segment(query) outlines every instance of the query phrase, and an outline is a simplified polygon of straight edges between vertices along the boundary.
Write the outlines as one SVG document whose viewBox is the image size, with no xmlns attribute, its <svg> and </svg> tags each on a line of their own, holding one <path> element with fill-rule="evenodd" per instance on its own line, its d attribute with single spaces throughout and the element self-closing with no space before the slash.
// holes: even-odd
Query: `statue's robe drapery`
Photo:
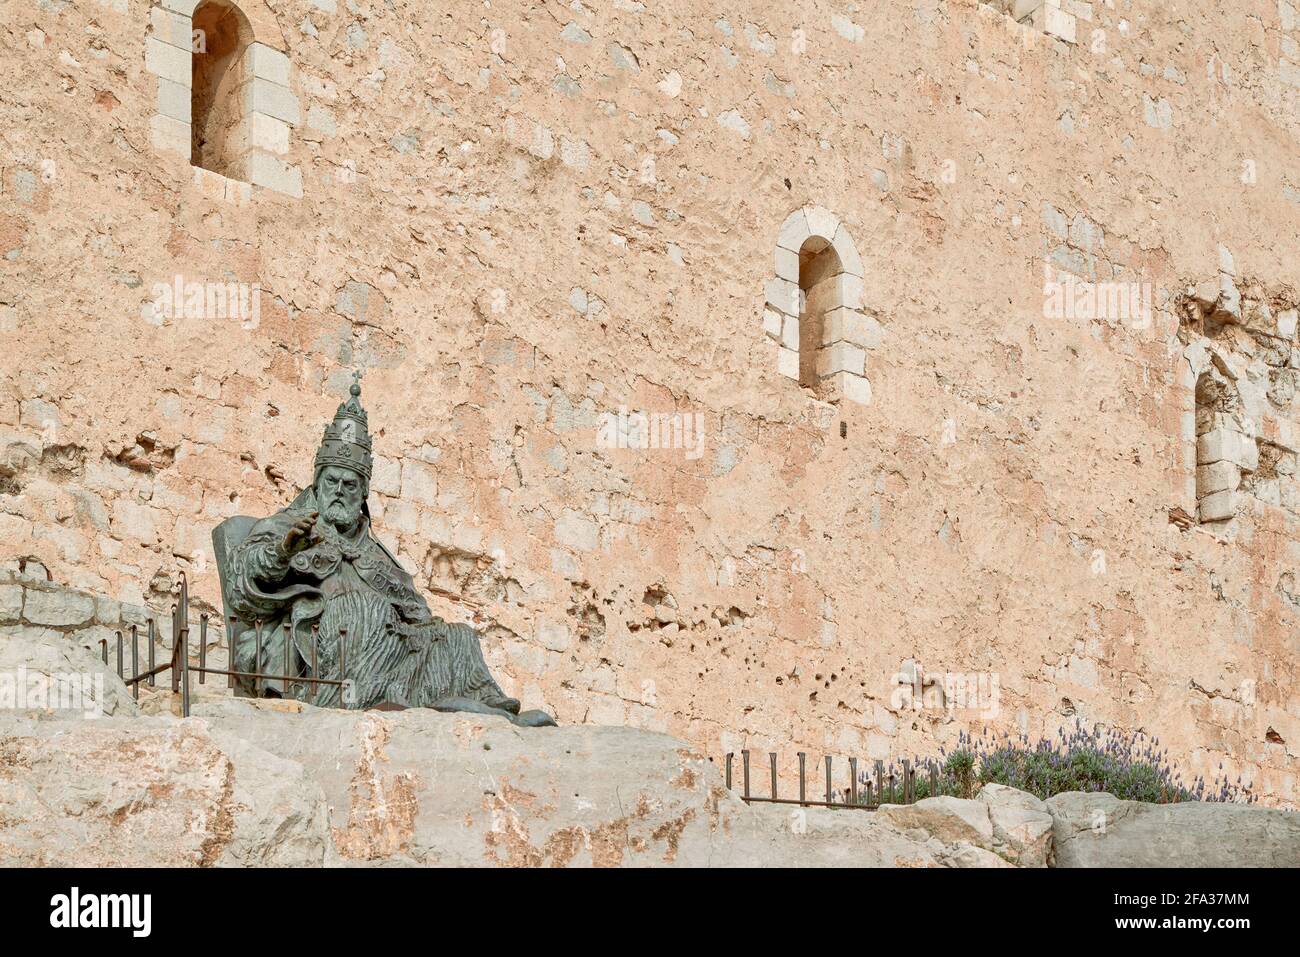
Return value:
<svg viewBox="0 0 1300 957">
<path fill-rule="evenodd" d="M 286 621 L 290 626 L 290 674 L 312 676 L 312 627 L 319 626 L 315 677 L 340 678 L 339 633 L 345 627 L 345 665 L 356 692 L 345 701 L 337 686 L 296 684 L 286 693 L 280 682 L 265 681 L 264 689 L 322 706 L 365 708 L 382 703 L 431 708 L 452 699 L 517 713 L 520 705 L 501 691 L 484 663 L 477 633 L 470 625 L 447 622 L 433 615 L 409 576 L 387 549 L 370 535 L 368 509 L 355 539 L 349 541 L 320 519 L 316 527 L 323 540 L 287 558 L 280 546 L 293 523 L 317 510 L 314 491 L 309 487 L 287 508 L 257 523 L 229 555 L 228 610 L 240 619 L 236 648 L 236 670 L 283 674 Z M 256 635 L 251 622 L 262 621 L 262 656 L 258 662 Z M 253 691 L 249 681 L 241 680 L 242 691 Z"/>
</svg>

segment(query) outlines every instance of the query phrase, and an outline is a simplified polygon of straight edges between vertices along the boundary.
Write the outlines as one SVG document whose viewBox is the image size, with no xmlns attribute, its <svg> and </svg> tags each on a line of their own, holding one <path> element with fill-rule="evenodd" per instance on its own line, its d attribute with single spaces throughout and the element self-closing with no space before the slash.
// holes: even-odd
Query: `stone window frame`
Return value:
<svg viewBox="0 0 1300 957">
<path fill-rule="evenodd" d="M 248 181 L 233 180 L 205 168 L 191 166 L 195 182 L 211 197 L 241 203 L 249 201 L 253 184 L 295 198 L 303 197 L 301 170 L 282 159 L 289 151 L 291 132 L 301 123 L 299 103 L 291 88 L 291 62 L 286 52 L 287 47 L 273 12 L 260 0 L 223 0 L 243 13 L 254 34 L 243 62 L 250 74 L 243 106 L 250 140 L 245 172 Z M 150 9 L 150 25 L 145 41 L 145 69 L 157 78 L 156 112 L 150 116 L 151 141 L 156 152 L 183 156 L 187 164 L 191 162 L 192 47 L 193 13 L 203 0 L 159 0 Z"/>
<path fill-rule="evenodd" d="M 879 346 L 883 334 L 878 319 L 861 309 L 865 273 L 862 260 L 848 230 L 835 214 L 822 206 L 809 205 L 792 212 L 780 226 L 774 253 L 774 274 L 765 285 L 766 301 L 763 313 L 763 327 L 768 339 L 775 343 L 777 372 L 799 383 L 800 376 L 799 333 L 803 296 L 800 286 L 800 252 L 810 240 L 821 240 L 836 252 L 841 270 L 833 277 L 835 301 L 825 312 L 822 342 L 817 359 L 819 397 L 833 402 L 843 397 L 861 405 L 870 405 L 872 392 L 865 366 L 867 353 Z"/>
<path fill-rule="evenodd" d="M 1243 423 L 1247 431 L 1223 427 L 1198 436 L 1197 413 L 1197 391 L 1202 378 L 1213 369 L 1224 379 L 1231 383 L 1240 400 L 1241 372 L 1236 363 L 1219 349 L 1203 341 L 1191 343 L 1184 351 L 1182 426 L 1183 460 L 1190 474 L 1185 485 L 1186 510 L 1203 525 L 1229 521 L 1240 511 L 1245 499 L 1239 490 L 1243 474 L 1252 472 L 1258 467 L 1258 448 L 1254 420 L 1244 408 Z"/>
<path fill-rule="evenodd" d="M 980 0 L 981 4 L 1006 17 L 1025 28 L 1042 32 L 1071 45 L 1076 45 L 1080 21 L 1090 24 L 1094 22 L 1094 0 L 1012 0 L 1000 3 L 995 0 Z"/>
</svg>

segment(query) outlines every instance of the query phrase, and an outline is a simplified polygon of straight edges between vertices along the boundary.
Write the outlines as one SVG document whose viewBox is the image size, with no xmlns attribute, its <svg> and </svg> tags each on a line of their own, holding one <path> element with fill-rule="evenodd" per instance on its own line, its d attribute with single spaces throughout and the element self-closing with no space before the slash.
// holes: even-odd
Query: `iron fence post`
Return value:
<svg viewBox="0 0 1300 957">
<path fill-rule="evenodd" d="M 138 626 L 132 625 L 132 678 L 135 679 L 139 675 L 138 668 L 139 651 L 138 646 Z M 133 681 L 133 695 L 137 701 L 139 697 L 139 681 Z"/>
<path fill-rule="evenodd" d="M 205 684 L 207 662 L 206 661 L 208 615 L 205 613 L 200 616 L 200 656 L 199 681 L 200 685 Z"/>
</svg>

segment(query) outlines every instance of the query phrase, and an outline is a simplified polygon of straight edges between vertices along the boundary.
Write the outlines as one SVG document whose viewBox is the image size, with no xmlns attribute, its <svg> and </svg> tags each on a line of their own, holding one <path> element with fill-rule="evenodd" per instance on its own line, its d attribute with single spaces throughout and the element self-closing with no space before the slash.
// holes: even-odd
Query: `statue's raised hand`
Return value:
<svg viewBox="0 0 1300 957">
<path fill-rule="evenodd" d="M 287 556 L 291 556 L 319 542 L 321 538 L 314 530 L 318 512 L 313 512 L 294 523 L 287 532 L 281 544 L 282 553 Z"/>
</svg>

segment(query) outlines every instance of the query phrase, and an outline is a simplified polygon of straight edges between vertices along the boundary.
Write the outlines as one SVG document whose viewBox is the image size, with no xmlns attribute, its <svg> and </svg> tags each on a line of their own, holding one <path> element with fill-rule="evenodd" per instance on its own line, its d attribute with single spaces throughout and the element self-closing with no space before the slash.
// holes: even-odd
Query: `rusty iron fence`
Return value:
<svg viewBox="0 0 1300 957">
<path fill-rule="evenodd" d="M 780 795 L 777 767 L 778 756 L 774 751 L 768 754 L 770 781 L 769 792 L 766 796 L 753 793 L 751 786 L 751 751 L 741 750 L 742 775 L 740 797 L 747 803 L 785 804 L 805 807 L 850 808 L 874 810 L 885 804 L 912 804 L 918 799 L 918 778 L 927 785 L 926 795 L 940 794 L 941 778 L 939 766 L 930 762 L 923 771 L 908 760 L 901 760 L 901 770 L 891 764 L 887 770 L 883 760 L 875 760 L 873 773 L 860 772 L 857 757 L 848 757 L 848 787 L 839 788 L 835 785 L 832 756 L 824 756 L 824 800 L 810 798 L 808 792 L 809 783 L 806 752 L 798 752 L 798 797 L 784 797 Z M 733 780 L 734 751 L 726 754 L 725 769 L 726 787 L 735 791 Z"/>
<path fill-rule="evenodd" d="M 288 697 L 295 685 L 336 686 L 343 690 L 343 698 L 346 705 L 348 687 L 346 649 L 347 628 L 339 628 L 338 645 L 339 676 L 335 679 L 318 677 L 319 630 L 315 625 L 312 629 L 311 676 L 294 674 L 290 623 L 285 623 L 283 675 L 269 672 L 236 670 L 234 646 L 240 620 L 231 615 L 226 623 L 227 668 L 210 667 L 207 662 L 209 614 L 199 615 L 199 652 L 197 665 L 190 660 L 189 645 L 191 635 L 188 582 L 182 571 L 176 589 L 177 600 L 171 607 L 172 650 L 168 661 L 156 662 L 158 630 L 155 620 L 150 618 L 146 624 L 147 668 L 140 671 L 139 625 L 130 627 L 130 667 L 128 676 L 125 659 L 125 637 L 121 630 L 116 631 L 116 671 L 138 700 L 142 683 L 155 688 L 158 677 L 170 672 L 171 693 L 180 695 L 183 717 L 190 717 L 190 674 L 197 674 L 199 685 L 205 684 L 207 676 L 226 677 L 228 686 L 233 689 L 237 679 L 250 679 L 253 683 L 254 696 L 260 696 L 264 681 L 282 682 Z M 261 620 L 254 622 L 256 650 L 255 662 L 261 662 L 264 634 Z M 100 639 L 101 657 L 106 665 L 109 661 L 108 639 Z"/>
</svg>

